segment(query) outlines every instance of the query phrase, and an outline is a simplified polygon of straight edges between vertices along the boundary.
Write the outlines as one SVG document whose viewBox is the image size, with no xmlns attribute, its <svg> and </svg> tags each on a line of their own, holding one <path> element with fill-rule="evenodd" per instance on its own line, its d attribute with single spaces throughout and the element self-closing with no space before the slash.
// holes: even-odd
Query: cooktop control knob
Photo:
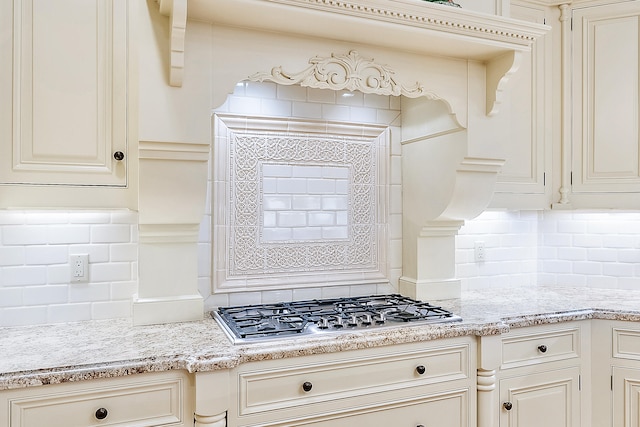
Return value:
<svg viewBox="0 0 640 427">
<path fill-rule="evenodd" d="M 351 315 L 348 324 L 348 326 L 354 327 L 358 325 L 358 319 L 356 315 Z"/>
<path fill-rule="evenodd" d="M 372 318 L 370 314 L 365 314 L 363 321 L 362 319 L 362 324 L 366 326 L 368 326 L 372 324 Z"/>
<path fill-rule="evenodd" d="M 319 328 L 322 329 L 327 329 L 329 326 L 329 321 L 327 318 L 323 317 L 321 319 L 320 317 L 320 322 L 318 325 Z"/>
<path fill-rule="evenodd" d="M 376 323 L 379 324 L 384 324 L 386 320 L 386 316 L 384 312 L 381 312 L 376 318 Z"/>
<path fill-rule="evenodd" d="M 335 321 L 333 325 L 336 328 L 342 328 L 344 325 L 343 320 L 341 316 L 335 316 Z"/>
</svg>

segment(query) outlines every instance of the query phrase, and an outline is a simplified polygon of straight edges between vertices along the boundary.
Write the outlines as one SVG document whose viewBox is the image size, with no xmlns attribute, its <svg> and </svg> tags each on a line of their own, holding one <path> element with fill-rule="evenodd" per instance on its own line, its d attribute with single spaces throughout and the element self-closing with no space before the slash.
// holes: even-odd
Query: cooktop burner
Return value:
<svg viewBox="0 0 640 427">
<path fill-rule="evenodd" d="M 363 330 L 410 323 L 420 324 L 453 322 L 463 320 L 458 316 L 438 306 L 433 305 L 396 294 L 328 299 L 321 299 L 268 304 L 222 307 L 211 313 L 234 343 L 257 341 L 263 339 L 279 338 L 345 330 Z"/>
</svg>

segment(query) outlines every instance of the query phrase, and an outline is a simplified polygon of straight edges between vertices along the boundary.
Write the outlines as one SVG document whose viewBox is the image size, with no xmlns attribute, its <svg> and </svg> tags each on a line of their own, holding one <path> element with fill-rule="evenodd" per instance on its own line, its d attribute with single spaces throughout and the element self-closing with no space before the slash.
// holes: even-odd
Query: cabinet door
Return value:
<svg viewBox="0 0 640 427">
<path fill-rule="evenodd" d="M 125 160 L 118 161 L 114 156 L 115 152 L 127 153 L 127 0 L 5 0 L 0 3 L 0 28 L 10 30 L 0 41 L 0 125 L 0 184 L 50 184 L 126 186 Z"/>
<path fill-rule="evenodd" d="M 504 379 L 500 381 L 501 412 L 500 419 L 500 427 L 580 427 L 580 419 L 579 368 L 576 367 Z"/>
<path fill-rule="evenodd" d="M 496 186 L 496 194 L 492 203 L 492 207 L 521 208 L 531 209 L 548 207 L 550 200 L 550 195 L 545 186 L 545 176 L 546 156 L 549 151 L 546 146 L 550 138 L 547 133 L 551 126 L 546 126 L 550 105 L 547 101 L 546 79 L 548 64 L 545 60 L 547 38 L 551 36 L 547 36 L 533 43 L 531 54 L 525 54 L 519 67 L 509 83 L 508 98 L 504 100 L 498 115 L 508 116 L 508 124 L 509 130 L 502 145 L 506 161 L 498 176 Z M 511 17 L 525 21 L 545 24 L 546 8 L 514 3 L 511 7 Z"/>
<path fill-rule="evenodd" d="M 639 90 L 640 8 L 637 1 L 616 3 L 573 10 L 573 118 L 572 193 L 577 194 L 623 192 L 640 192 Z M 629 207 L 622 205 L 614 207 Z"/>
<path fill-rule="evenodd" d="M 636 427 L 640 425 L 640 369 L 613 367 L 613 427 Z"/>
</svg>

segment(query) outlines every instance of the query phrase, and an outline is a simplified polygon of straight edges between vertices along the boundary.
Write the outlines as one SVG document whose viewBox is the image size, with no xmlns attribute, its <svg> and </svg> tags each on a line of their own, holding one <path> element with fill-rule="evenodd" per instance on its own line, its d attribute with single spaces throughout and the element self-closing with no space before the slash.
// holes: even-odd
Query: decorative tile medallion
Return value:
<svg viewBox="0 0 640 427">
<path fill-rule="evenodd" d="M 228 162 L 223 170 L 214 170 L 214 179 L 225 183 L 227 198 L 221 201 L 222 194 L 214 195 L 214 207 L 223 203 L 224 223 L 220 217 L 215 223 L 224 231 L 225 260 L 224 271 L 224 283 L 217 283 L 218 288 L 245 286 L 252 280 L 263 287 L 268 278 L 276 287 L 288 283 L 314 281 L 320 271 L 324 281 L 331 280 L 331 274 L 338 273 L 341 280 L 349 280 L 349 273 L 362 277 L 363 271 L 383 277 L 384 266 L 380 265 L 380 250 L 384 251 L 386 212 L 386 185 L 385 145 L 388 139 L 388 132 L 384 126 L 341 124 L 333 126 L 336 132 L 313 132 L 329 127 L 326 121 L 301 121 L 293 119 L 272 119 L 216 115 L 216 144 L 224 143 Z M 304 128 L 307 132 L 286 131 L 293 120 L 298 128 Z M 218 251 L 222 236 L 218 233 Z M 223 159 L 218 159 L 216 164 L 220 165 Z"/>
</svg>

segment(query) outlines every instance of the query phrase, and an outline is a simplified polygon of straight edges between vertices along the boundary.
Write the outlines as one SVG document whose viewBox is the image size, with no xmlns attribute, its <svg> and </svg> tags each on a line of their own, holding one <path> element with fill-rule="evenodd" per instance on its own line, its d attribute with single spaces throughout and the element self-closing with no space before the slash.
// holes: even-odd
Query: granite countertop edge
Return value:
<svg viewBox="0 0 640 427">
<path fill-rule="evenodd" d="M 4 390 L 105 378 L 122 377 L 141 373 L 183 370 L 193 373 L 230 369 L 244 363 L 329 353 L 466 336 L 483 336 L 503 334 L 515 328 L 592 319 L 618 320 L 636 322 L 640 321 L 640 311 L 625 306 L 618 309 L 602 308 L 573 308 L 548 310 L 544 307 L 530 308 L 530 312 L 497 313 L 474 317 L 469 310 L 466 319 L 464 306 L 457 306 L 463 317 L 464 322 L 382 329 L 377 331 L 353 332 L 248 344 L 232 345 L 213 319 L 175 324 L 144 326 L 132 326 L 130 318 L 111 321 L 96 321 L 25 327 L 0 328 L 0 353 L 5 355 L 0 361 L 0 390 Z M 38 335 L 51 336 L 43 345 L 33 344 L 17 349 L 16 342 L 31 343 Z M 453 310 L 460 301 L 451 302 Z M 74 348 L 82 343 L 84 348 Z"/>
</svg>

